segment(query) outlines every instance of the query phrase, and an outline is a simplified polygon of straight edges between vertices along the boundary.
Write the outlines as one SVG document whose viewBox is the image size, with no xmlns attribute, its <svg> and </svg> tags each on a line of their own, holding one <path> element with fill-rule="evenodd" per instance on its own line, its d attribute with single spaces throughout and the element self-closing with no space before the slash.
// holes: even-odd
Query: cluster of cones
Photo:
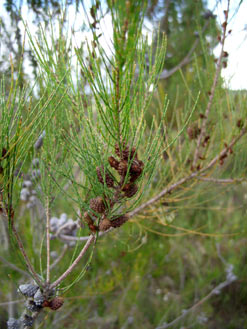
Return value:
<svg viewBox="0 0 247 329">
<path fill-rule="evenodd" d="M 102 165 L 102 166 L 96 168 L 98 180 L 101 184 L 105 185 L 109 188 L 114 189 L 114 195 L 110 200 L 105 196 L 98 196 L 90 200 L 90 207 L 94 214 L 87 212 L 84 213 L 84 220 L 88 225 L 89 229 L 94 233 L 97 231 L 105 231 L 112 227 L 115 228 L 119 227 L 125 223 L 128 219 L 128 214 L 123 214 L 117 217 L 110 219 L 107 217 L 110 211 L 116 203 L 120 203 L 125 198 L 131 198 L 137 193 L 138 189 L 136 182 L 142 173 L 144 167 L 144 163 L 138 159 L 137 153 L 135 147 L 130 148 L 126 143 L 123 143 L 122 149 L 117 143 L 115 146 L 115 153 L 118 158 L 111 156 L 108 159 L 109 164 L 116 172 L 119 175 L 120 179 L 116 179 L 116 177 Z M 100 219 L 99 226 L 95 224 L 97 216 L 94 215 L 95 213 L 100 215 Z"/>
<path fill-rule="evenodd" d="M 38 285 L 30 283 L 31 284 L 26 284 L 20 285 L 18 289 L 21 294 L 27 299 L 25 303 L 26 309 L 24 313 L 21 317 L 17 319 L 13 318 L 9 318 L 7 322 L 7 329 L 15 329 L 32 328 L 33 326 L 34 320 L 39 312 L 45 307 L 47 307 L 54 311 L 58 310 L 62 306 L 64 302 L 63 298 L 58 296 L 54 296 L 54 292 L 52 292 L 46 297 L 44 293 L 41 290 Z"/>
</svg>

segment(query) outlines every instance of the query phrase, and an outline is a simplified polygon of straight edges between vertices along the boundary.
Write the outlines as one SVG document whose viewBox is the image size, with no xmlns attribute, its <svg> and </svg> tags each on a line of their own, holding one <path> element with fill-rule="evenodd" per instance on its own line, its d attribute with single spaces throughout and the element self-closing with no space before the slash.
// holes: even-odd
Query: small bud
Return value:
<svg viewBox="0 0 247 329">
<path fill-rule="evenodd" d="M 225 29 L 226 29 L 227 25 L 227 24 L 226 20 L 224 23 L 223 21 L 222 28 Z"/>
<path fill-rule="evenodd" d="M 222 67 L 225 68 L 227 67 L 227 62 L 225 61 L 222 62 Z"/>
<path fill-rule="evenodd" d="M 49 306 L 53 311 L 54 309 L 54 311 L 58 309 L 63 305 L 64 301 L 65 300 L 61 297 L 56 297 L 50 301 Z"/>
<path fill-rule="evenodd" d="M 241 128 L 239 129 L 243 128 L 243 126 L 244 124 L 242 119 L 240 119 L 236 122 L 238 123 L 236 124 L 238 128 Z"/>
<path fill-rule="evenodd" d="M 223 160 L 227 157 L 227 153 L 223 153 L 225 154 L 221 155 L 219 159 L 222 160 Z"/>
</svg>

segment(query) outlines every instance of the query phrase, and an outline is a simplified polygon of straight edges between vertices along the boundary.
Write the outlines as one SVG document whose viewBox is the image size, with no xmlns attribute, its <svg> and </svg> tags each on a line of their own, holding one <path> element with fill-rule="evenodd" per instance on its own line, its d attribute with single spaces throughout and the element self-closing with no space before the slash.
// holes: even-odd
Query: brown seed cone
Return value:
<svg viewBox="0 0 247 329">
<path fill-rule="evenodd" d="M 118 170 L 119 162 L 118 160 L 117 160 L 112 156 L 108 158 L 108 161 L 111 167 L 117 170 Z"/>
<path fill-rule="evenodd" d="M 141 173 L 143 171 L 144 163 L 140 160 L 135 160 L 137 159 L 133 160 L 133 161 L 131 165 L 130 171 L 133 173 Z"/>
<path fill-rule="evenodd" d="M 100 231 L 104 231 L 108 230 L 111 226 L 111 221 L 108 219 L 106 218 L 102 220 L 99 225 L 99 229 Z"/>
<path fill-rule="evenodd" d="M 123 161 L 120 161 L 118 168 L 118 172 L 120 176 L 125 176 L 127 172 L 128 166 L 128 162 L 125 160 L 121 160 Z"/>
<path fill-rule="evenodd" d="M 97 174 L 98 179 L 100 183 L 104 185 L 104 181 L 108 187 L 113 187 L 114 185 L 114 180 L 112 176 L 108 173 L 106 171 L 103 166 L 96 168 Z"/>
<path fill-rule="evenodd" d="M 115 219 L 111 221 L 111 227 L 116 228 L 120 227 L 122 225 L 126 222 L 127 222 L 129 218 L 128 215 L 124 214 L 126 215 L 122 215 L 117 218 L 115 218 Z"/>
<path fill-rule="evenodd" d="M 121 155 L 120 145 L 116 143 L 115 146 L 115 151 L 116 155 L 120 158 L 122 158 Z M 125 142 L 124 142 L 121 149 L 125 148 Z"/>
<path fill-rule="evenodd" d="M 129 183 L 125 185 L 124 186 L 122 189 L 123 190 L 126 197 L 130 198 L 136 194 L 138 190 L 138 186 L 136 184 L 132 183 Z"/>
<path fill-rule="evenodd" d="M 118 157 L 123 160 L 133 159 L 134 156 L 136 160 L 138 158 L 135 146 L 134 148 L 133 146 L 130 151 L 130 149 L 128 145 L 126 145 L 126 142 L 123 142 L 122 147 L 122 151 L 121 153 L 119 144 L 115 144 L 115 152 Z"/>
<path fill-rule="evenodd" d="M 138 179 L 142 172 L 136 173 L 131 172 L 130 175 L 130 183 L 133 183 Z"/>
<path fill-rule="evenodd" d="M 61 297 L 56 297 L 50 301 L 49 306 L 53 311 L 54 309 L 54 311 L 58 309 L 63 305 L 64 301 L 65 300 Z"/>
<path fill-rule="evenodd" d="M 105 209 L 105 205 L 104 201 L 102 197 L 99 196 L 90 200 L 90 208 L 94 211 L 101 214 L 104 213 Z"/>
<path fill-rule="evenodd" d="M 130 152 L 129 147 L 125 142 L 122 145 L 121 151 L 120 148 L 119 144 L 115 144 L 115 152 L 118 157 L 123 160 L 128 160 Z"/>
</svg>

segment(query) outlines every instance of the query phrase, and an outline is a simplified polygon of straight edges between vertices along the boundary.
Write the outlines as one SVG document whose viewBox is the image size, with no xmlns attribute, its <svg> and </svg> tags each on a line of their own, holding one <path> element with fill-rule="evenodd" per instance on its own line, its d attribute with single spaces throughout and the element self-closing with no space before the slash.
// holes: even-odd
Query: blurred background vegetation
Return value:
<svg viewBox="0 0 247 329">
<path fill-rule="evenodd" d="M 246 203 L 247 195 L 246 182 L 231 184 L 220 184 L 205 180 L 181 187 L 133 218 L 118 231 L 107 235 L 99 240 L 92 264 L 83 280 L 65 293 L 65 305 L 56 313 L 47 312 L 36 328 L 117 328 L 192 328 L 243 329 L 247 322 L 247 243 L 246 228 L 247 208 Z M 146 120 L 150 123 L 153 114 L 159 115 L 160 105 L 168 95 L 169 106 L 165 124 L 168 133 L 164 135 L 164 146 L 175 136 L 190 112 L 199 91 L 201 92 L 197 110 L 193 115 L 190 125 L 200 123 L 200 114 L 205 109 L 215 72 L 215 60 L 213 49 L 217 45 L 220 28 L 214 15 L 208 9 L 207 0 L 149 0 L 144 25 L 145 31 L 152 31 L 157 39 L 159 29 L 167 35 L 168 42 L 165 65 Z M 63 6 L 60 1 L 44 0 L 30 0 L 26 1 L 4 0 L 7 16 L 1 15 L 1 45 L 0 74 L 11 88 L 11 71 L 21 71 L 21 86 L 35 79 L 36 83 L 35 95 L 37 103 L 44 88 L 44 82 L 40 79 L 37 60 L 29 46 L 23 46 L 24 38 L 21 15 L 24 7 L 32 18 L 34 27 L 42 23 L 50 34 L 49 26 L 59 21 L 60 27 L 57 42 L 61 71 L 71 53 L 71 44 L 67 45 L 64 32 L 70 7 L 80 16 L 81 2 L 69 0 Z M 226 90 L 221 79 L 217 88 L 210 121 L 216 144 L 210 146 L 208 152 L 217 154 L 217 146 L 223 146 L 229 133 L 238 132 L 237 120 L 246 120 L 247 92 Z M 192 160 L 190 154 L 195 142 L 184 132 L 179 138 L 163 155 L 144 201 L 155 195 L 168 184 L 177 180 L 190 170 Z M 0 273 L 1 277 L 0 300 L 0 327 L 4 329 L 9 316 L 16 316 L 22 312 L 22 305 L 7 303 L 22 298 L 16 291 L 18 284 L 25 282 L 25 276 L 10 266 L 8 262 L 24 268 L 10 246 L 0 251 Z M 215 177 L 227 178 L 231 177 L 246 178 L 247 155 L 244 139 L 235 147 L 233 156 L 217 169 Z M 208 296 L 213 289 L 226 280 L 226 264 L 231 264 L 236 280 L 223 289 Z M 70 207 L 61 197 L 52 209 L 53 215 L 67 214 L 73 217 Z M 25 227 L 20 228 L 26 235 L 31 234 L 30 214 L 23 206 L 20 210 Z M 61 273 L 72 258 L 69 249 L 58 266 Z M 54 250 L 62 251 L 64 245 L 57 240 L 54 244 Z M 32 249 L 32 238 L 26 240 L 28 248 Z M 164 325 L 180 317 L 172 326 Z M 86 31 L 85 23 L 81 21 L 81 30 Z M 19 67 L 21 57 L 24 63 Z M 197 308 L 189 309 L 198 303 Z M 1 234 L 2 244 L 5 239 Z M 81 271 L 79 267 L 75 276 Z M 82 42 L 82 52 L 85 46 Z"/>
</svg>

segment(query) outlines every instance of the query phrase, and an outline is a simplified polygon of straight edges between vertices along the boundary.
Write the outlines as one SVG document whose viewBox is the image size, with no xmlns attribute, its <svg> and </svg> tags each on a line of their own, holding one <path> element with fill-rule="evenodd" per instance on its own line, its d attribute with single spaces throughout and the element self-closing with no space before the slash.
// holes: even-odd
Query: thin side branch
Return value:
<svg viewBox="0 0 247 329">
<path fill-rule="evenodd" d="M 160 193 L 143 204 L 128 214 L 131 218 L 132 217 L 147 207 L 156 202 L 168 193 L 172 192 L 172 191 L 186 182 L 194 178 L 195 178 L 202 173 L 203 173 L 211 168 L 218 162 L 220 158 L 226 154 L 229 150 L 231 148 L 239 141 L 244 134 L 246 134 L 247 130 L 246 128 L 243 128 L 238 136 L 234 138 L 230 144 L 226 147 L 214 158 L 210 161 L 208 165 L 201 169 L 197 172 L 194 172 L 189 175 L 188 176 L 181 179 L 175 183 L 161 191 Z"/>
<path fill-rule="evenodd" d="M 197 176 L 196 179 L 203 181 L 212 182 L 222 184 L 223 184 L 240 183 L 247 180 L 247 179 L 244 178 L 234 179 L 229 178 L 225 179 L 219 179 L 211 177 L 203 177 Z"/>
<path fill-rule="evenodd" d="M 176 324 L 177 323 L 197 308 L 204 303 L 210 298 L 214 295 L 217 295 L 222 289 L 231 284 L 234 280 L 225 280 L 225 281 L 216 286 L 215 288 L 210 291 L 210 293 L 203 298 L 198 302 L 195 304 L 190 308 L 184 312 L 178 317 L 171 322 L 160 326 L 155 328 L 158 329 L 165 329 L 170 327 Z"/>
<path fill-rule="evenodd" d="M 160 74 L 159 79 L 167 79 L 184 66 L 191 62 L 193 59 L 192 55 L 195 50 L 199 44 L 199 38 L 197 38 L 194 42 L 186 56 L 179 62 L 176 66 L 169 70 L 165 70 Z M 202 30 L 202 34 L 205 31 L 209 23 L 210 22 L 206 22 Z"/>
<path fill-rule="evenodd" d="M 63 281 L 73 270 L 79 262 L 81 259 L 85 254 L 90 246 L 95 240 L 95 236 L 93 235 L 91 235 L 84 246 L 80 253 L 68 269 L 54 282 L 50 285 L 50 289 L 52 290 L 53 289 Z"/>
</svg>

